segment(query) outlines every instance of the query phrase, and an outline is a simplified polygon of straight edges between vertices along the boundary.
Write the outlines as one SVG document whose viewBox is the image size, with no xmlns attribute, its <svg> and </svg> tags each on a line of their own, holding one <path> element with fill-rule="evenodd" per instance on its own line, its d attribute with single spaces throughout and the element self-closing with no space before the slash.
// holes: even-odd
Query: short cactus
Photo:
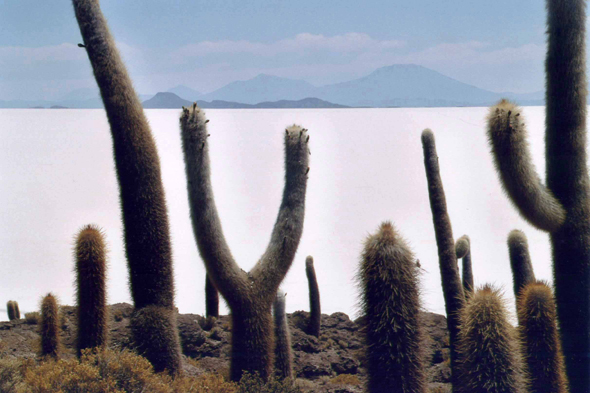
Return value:
<svg viewBox="0 0 590 393">
<path fill-rule="evenodd" d="M 321 308 L 319 288 L 314 266 L 314 261 L 312 256 L 308 256 L 306 259 L 306 273 L 309 289 L 310 311 L 310 317 L 307 329 L 307 333 L 319 338 L 321 325 Z"/>
<path fill-rule="evenodd" d="M 16 320 L 20 319 L 20 313 L 18 305 L 19 304 L 15 301 L 11 300 L 7 302 L 7 312 L 9 321 Z"/>
<path fill-rule="evenodd" d="M 521 303 L 519 302 L 520 292 L 526 285 L 535 281 L 535 274 L 531 263 L 531 259 L 529 254 L 527 238 L 523 232 L 519 230 L 514 230 L 510 232 L 507 240 L 511 267 L 513 278 L 513 289 L 516 302 L 517 315 L 519 319 L 520 317 L 519 307 Z"/>
<path fill-rule="evenodd" d="M 469 236 L 464 235 L 460 238 L 459 238 L 455 244 L 456 254 L 458 259 L 462 259 L 462 279 L 464 292 L 466 299 L 470 297 L 473 293 L 474 287 L 474 280 L 472 270 L 471 249 L 471 245 Z"/>
<path fill-rule="evenodd" d="M 461 388 L 457 390 L 462 393 L 523 393 L 528 392 L 526 375 L 524 371 L 518 344 L 517 332 L 508 321 L 505 303 L 498 291 L 489 285 L 477 290 L 461 311 L 460 322 L 461 320 L 458 348 L 461 358 L 460 368 Z"/>
<path fill-rule="evenodd" d="M 60 355 L 61 346 L 59 333 L 60 333 L 59 309 L 57 299 L 53 294 L 49 293 L 42 299 L 41 306 L 41 320 L 39 325 L 40 343 L 40 356 L 45 358 L 46 357 L 57 359 Z"/>
<path fill-rule="evenodd" d="M 83 349 L 103 346 L 107 344 L 108 336 L 108 319 L 106 295 L 106 245 L 102 231 L 95 225 L 87 225 L 79 231 L 75 240 L 75 270 L 77 274 L 76 286 L 78 328 L 77 335 L 77 352 L 79 357 Z"/>
<path fill-rule="evenodd" d="M 421 345 L 422 334 L 419 319 L 420 306 L 418 272 L 413 254 L 405 241 L 396 231 L 391 222 L 383 222 L 377 233 L 368 237 L 365 242 L 362 254 L 358 278 L 361 292 L 361 309 L 365 320 L 367 368 L 368 374 L 367 391 L 371 393 L 393 392 L 406 393 L 415 393 L 426 392 L 426 383 Z"/>
<path fill-rule="evenodd" d="M 275 343 L 275 361 L 275 374 L 280 378 L 293 378 L 293 368 L 292 364 L 293 360 L 291 345 L 291 334 L 286 314 L 286 294 L 280 290 L 277 293 L 273 306 L 274 321 Z"/>
<path fill-rule="evenodd" d="M 223 296 L 231 310 L 232 326 L 232 346 L 230 372 L 232 381 L 239 381 L 244 372 L 258 373 L 263 380 L 267 380 L 271 374 L 273 362 L 273 340 L 271 307 L 280 284 L 292 264 L 303 230 L 305 199 L 309 166 L 308 134 L 306 129 L 295 125 L 286 129 L 284 137 L 285 151 L 285 184 L 283 198 L 267 250 L 250 272 L 243 271 L 236 263 L 225 240 L 216 208 L 210 179 L 209 142 L 206 119 L 202 110 L 195 104 L 183 110 L 180 120 L 181 136 L 184 155 L 193 230 L 199 251 L 210 278 Z"/>
<path fill-rule="evenodd" d="M 520 324 L 519 326 L 525 362 L 530 376 L 530 393 L 568 393 L 564 362 L 558 331 L 556 310 L 552 290 L 545 282 L 536 281 L 528 284 L 520 291 L 518 312 Z"/>
<path fill-rule="evenodd" d="M 219 318 L 219 295 L 217 290 L 211 281 L 208 275 L 206 275 L 205 291 L 206 309 L 206 318 L 212 318 L 210 317 Z"/>
<path fill-rule="evenodd" d="M 145 329 L 150 330 L 155 326 L 164 329 L 158 339 L 155 331 L 134 337 L 136 343 L 158 372 L 166 370 L 173 374 L 181 372 L 181 355 L 177 329 L 174 320 L 164 320 L 152 324 L 154 317 L 172 317 L 175 307 L 172 256 L 167 211 L 157 149 L 141 104 L 101 11 L 98 0 L 73 0 L 75 13 L 84 43 L 100 92 L 110 126 L 113 143 L 115 166 L 119 185 L 125 244 L 130 280 L 131 293 L 136 311 L 142 315 L 131 319 L 133 323 L 149 322 Z M 144 306 L 152 309 L 167 308 L 170 312 L 153 312 L 150 319 L 143 318 L 141 310 Z M 132 331 L 141 333 L 143 326 L 133 326 Z M 152 342 L 140 342 L 145 337 L 152 337 Z M 150 358 L 151 354 L 157 354 L 157 359 Z M 166 365 L 160 359 L 166 359 Z"/>
<path fill-rule="evenodd" d="M 427 129 L 422 132 L 422 141 L 425 167 L 428 184 L 428 189 L 438 251 L 441 276 L 450 341 L 452 378 L 453 387 L 459 386 L 456 370 L 459 359 L 456 347 L 459 331 L 459 316 L 465 302 L 465 297 L 457 263 L 457 259 L 451 223 L 447 210 L 445 194 L 441 178 L 434 136 L 431 130 Z"/>
</svg>

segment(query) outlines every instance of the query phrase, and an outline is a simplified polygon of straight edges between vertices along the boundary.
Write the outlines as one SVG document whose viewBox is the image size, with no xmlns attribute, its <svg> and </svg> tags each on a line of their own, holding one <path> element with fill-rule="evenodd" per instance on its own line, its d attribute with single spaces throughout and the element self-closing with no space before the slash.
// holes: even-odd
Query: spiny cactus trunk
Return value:
<svg viewBox="0 0 590 393">
<path fill-rule="evenodd" d="M 321 305 L 319 288 L 315 271 L 313 258 L 309 255 L 306 259 L 306 274 L 308 281 L 310 305 L 310 317 L 307 330 L 307 333 L 316 337 L 320 337 L 321 319 Z"/>
<path fill-rule="evenodd" d="M 76 239 L 74 253 L 76 258 L 75 269 L 77 276 L 76 284 L 78 329 L 77 330 L 77 351 L 79 357 L 83 349 L 103 346 L 107 344 L 108 338 L 108 318 L 106 298 L 106 245 L 101 230 L 96 226 L 88 225 L 79 232 Z"/>
<path fill-rule="evenodd" d="M 520 333 L 525 362 L 530 378 L 530 393 L 568 393 L 563 356 L 559 339 L 555 304 L 551 288 L 545 282 L 531 282 L 520 291 L 518 312 Z"/>
<path fill-rule="evenodd" d="M 41 320 L 39 326 L 40 344 L 40 353 L 41 357 L 47 357 L 57 359 L 60 355 L 60 338 L 59 333 L 60 329 L 59 310 L 57 300 L 53 294 L 49 293 L 42 299 L 41 306 Z"/>
<path fill-rule="evenodd" d="M 271 307 L 280 284 L 291 266 L 302 234 L 309 158 L 307 130 L 295 125 L 285 130 L 285 185 L 280 209 L 267 249 L 252 270 L 248 273 L 239 268 L 230 251 L 224 236 L 215 204 L 210 177 L 210 172 L 207 124 L 203 111 L 195 104 L 188 108 L 183 108 L 180 121 L 182 143 L 184 155 L 193 230 L 199 251 L 211 280 L 225 299 L 231 311 L 233 324 L 232 339 L 231 379 L 238 382 L 244 371 L 258 372 L 263 379 L 268 379 L 272 365 L 272 324 Z"/>
<path fill-rule="evenodd" d="M 463 288 L 466 300 L 473 294 L 474 288 L 474 279 L 472 271 L 471 249 L 471 245 L 469 236 L 465 235 L 458 239 L 455 245 L 456 253 L 458 259 L 462 259 L 462 276 Z"/>
<path fill-rule="evenodd" d="M 451 223 L 447 210 L 445 194 L 441 178 L 433 132 L 428 129 L 422 132 L 422 142 L 424 154 L 424 161 L 428 185 L 429 196 L 434 225 L 445 305 L 450 340 L 452 379 L 453 387 L 457 388 L 460 383 L 457 374 L 457 365 L 460 360 L 456 347 L 459 333 L 459 316 L 465 302 L 465 297 L 462 284 L 457 265 L 457 260 Z"/>
<path fill-rule="evenodd" d="M 367 391 L 371 393 L 420 393 L 426 392 L 426 384 L 421 343 L 422 333 L 419 318 L 420 306 L 418 272 L 414 256 L 404 239 L 398 234 L 390 222 L 383 222 L 377 233 L 368 237 L 365 242 L 358 276 L 361 293 L 361 306 L 366 325 L 365 329 L 367 348 L 366 352 L 368 377 Z"/>
<path fill-rule="evenodd" d="M 145 307 L 161 307 L 174 310 L 174 291 L 172 259 L 167 211 L 157 149 L 140 101 L 134 89 L 100 9 L 98 0 L 73 0 L 74 9 L 85 45 L 102 98 L 111 129 L 116 170 L 119 186 L 126 252 L 130 277 L 131 294 L 137 311 Z M 172 373 L 181 371 L 180 348 L 177 329 L 172 320 L 161 320 L 155 325 L 171 330 L 162 332 L 162 341 L 173 344 L 161 350 L 170 352 L 163 357 L 171 361 L 163 367 Z M 135 338 L 139 347 L 148 348 L 150 343 L 141 342 L 142 335 Z M 133 331 L 142 331 L 142 326 L 136 326 Z M 148 358 L 154 365 L 162 363 Z M 142 322 L 144 318 L 135 318 L 135 322 Z M 169 313 L 158 313 L 162 318 Z M 159 366 L 155 371 L 164 371 Z"/>
<path fill-rule="evenodd" d="M 515 297 L 517 314 L 520 323 L 520 313 L 519 308 L 521 304 L 519 301 L 520 293 L 523 288 L 530 283 L 535 282 L 535 276 L 529 253 L 527 239 L 524 233 L 518 230 L 512 230 L 508 237 L 508 244 L 511 268 L 513 277 L 513 288 Z"/>
</svg>

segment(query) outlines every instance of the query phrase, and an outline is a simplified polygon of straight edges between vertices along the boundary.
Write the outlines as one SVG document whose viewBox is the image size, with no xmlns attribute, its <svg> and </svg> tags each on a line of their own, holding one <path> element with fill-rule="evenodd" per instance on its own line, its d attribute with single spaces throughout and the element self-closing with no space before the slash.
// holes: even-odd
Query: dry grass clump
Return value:
<svg viewBox="0 0 590 393">
<path fill-rule="evenodd" d="M 268 382 L 265 383 L 257 374 L 250 374 L 246 372 L 240 380 L 238 387 L 238 393 L 303 393 L 303 390 L 291 379 L 279 380 L 271 377 Z"/>
<path fill-rule="evenodd" d="M 360 385 L 361 383 L 360 379 L 356 375 L 348 374 L 341 374 L 335 377 L 334 377 L 329 380 L 329 383 L 335 385 L 354 385 L 352 386 Z"/>
</svg>

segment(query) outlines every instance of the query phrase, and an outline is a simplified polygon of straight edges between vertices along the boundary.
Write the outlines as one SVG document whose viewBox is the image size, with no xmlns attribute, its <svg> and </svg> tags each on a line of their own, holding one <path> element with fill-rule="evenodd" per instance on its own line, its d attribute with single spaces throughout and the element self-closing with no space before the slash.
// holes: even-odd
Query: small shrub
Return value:
<svg viewBox="0 0 590 393">
<path fill-rule="evenodd" d="M 356 375 L 348 374 L 341 374 L 329 380 L 330 385 L 331 384 L 338 385 L 360 385 L 361 381 L 360 380 Z"/>
<path fill-rule="evenodd" d="M 113 319 L 118 322 L 122 321 L 124 319 L 125 315 L 123 311 L 121 310 L 117 310 L 115 311 L 114 311 L 112 315 L 113 315 Z"/>
<path fill-rule="evenodd" d="M 271 377 L 268 382 L 265 383 L 257 374 L 244 373 L 244 374 L 239 383 L 238 388 L 238 393 L 303 393 L 303 390 L 290 379 L 278 380 Z"/>
<path fill-rule="evenodd" d="M 40 313 L 38 312 L 28 312 L 30 313 L 25 313 L 25 320 L 27 324 L 34 325 L 38 324 L 40 320 Z"/>
</svg>

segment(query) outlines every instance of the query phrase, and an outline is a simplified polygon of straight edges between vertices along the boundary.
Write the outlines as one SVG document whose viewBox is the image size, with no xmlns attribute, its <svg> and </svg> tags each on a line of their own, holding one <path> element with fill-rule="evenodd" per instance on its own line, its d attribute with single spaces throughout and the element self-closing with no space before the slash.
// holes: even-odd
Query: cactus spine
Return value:
<svg viewBox="0 0 590 393">
<path fill-rule="evenodd" d="M 528 392 L 527 385 L 515 329 L 508 322 L 505 304 L 498 291 L 489 285 L 477 290 L 461 311 L 461 327 L 459 335 L 458 351 L 461 355 L 460 371 L 461 383 L 460 392 L 479 393 L 523 393 Z"/>
<path fill-rule="evenodd" d="M 15 301 L 11 300 L 7 302 L 7 310 L 9 321 L 16 320 L 20 319 L 20 313 L 18 305 L 19 304 Z"/>
<path fill-rule="evenodd" d="M 180 348 L 177 329 L 172 318 L 174 308 L 174 291 L 172 258 L 166 205 L 157 149 L 140 101 L 134 89 L 100 9 L 98 0 L 72 0 L 77 20 L 102 98 L 111 129 L 117 176 L 119 184 L 125 243 L 130 279 L 130 288 L 136 310 L 141 313 L 141 308 L 150 307 L 150 318 L 133 318 L 134 323 L 153 322 L 146 329 L 161 327 L 156 340 L 141 343 L 141 339 L 152 335 L 141 335 L 134 337 L 137 346 L 146 350 L 146 355 L 157 371 L 167 370 L 173 374 L 181 370 Z M 133 331 L 140 332 L 143 326 L 134 326 Z M 166 343 L 171 345 L 157 347 L 158 343 Z M 160 319 L 156 324 L 152 319 Z M 155 346 L 149 350 L 150 344 Z"/>
<path fill-rule="evenodd" d="M 548 47 L 545 64 L 546 72 L 546 129 L 545 133 L 546 187 L 542 185 L 531 162 L 526 139 L 526 132 L 519 108 L 509 102 L 503 101 L 491 110 L 488 120 L 488 133 L 497 170 L 504 188 L 522 216 L 535 226 L 550 233 L 553 258 L 553 274 L 558 318 L 567 373 L 572 393 L 586 393 L 590 390 L 590 269 L 590 183 L 587 166 L 586 141 L 586 98 L 587 94 L 585 42 L 586 2 L 582 0 L 547 0 Z"/>
<path fill-rule="evenodd" d="M 286 314 L 286 295 L 283 291 L 279 290 L 273 304 L 275 335 L 275 373 L 280 378 L 292 378 L 293 375 L 291 341 L 291 335 Z"/>
<path fill-rule="evenodd" d="M 519 301 L 520 293 L 523 288 L 530 283 L 535 282 L 535 276 L 529 253 L 527 239 L 524 233 L 518 230 L 512 230 L 508 237 L 508 245 L 511 267 L 513 278 L 513 287 L 516 303 L 517 316 L 520 324 L 520 313 L 519 308 L 521 304 Z"/>
<path fill-rule="evenodd" d="M 425 376 L 420 345 L 422 335 L 419 320 L 420 301 L 419 296 L 418 270 L 414 262 L 415 258 L 404 239 L 398 234 L 390 222 L 383 222 L 376 234 L 370 236 L 366 239 L 361 257 L 359 276 L 359 284 L 361 292 L 361 308 L 366 321 L 366 330 L 368 382 L 367 389 L 370 393 L 392 392 L 407 393 L 426 392 Z"/>
<path fill-rule="evenodd" d="M 211 281 L 208 274 L 206 276 L 205 290 L 206 306 L 206 317 L 208 318 L 212 317 L 217 318 L 219 317 L 219 295 L 217 290 Z"/>
<path fill-rule="evenodd" d="M 460 238 L 459 238 L 455 244 L 456 254 L 458 259 L 462 259 L 462 279 L 464 292 L 466 299 L 470 297 L 473 293 L 474 289 L 474 280 L 472 270 L 472 265 L 470 243 L 470 239 L 468 235 L 464 235 Z"/>
<path fill-rule="evenodd" d="M 230 373 L 232 381 L 239 381 L 244 371 L 252 373 L 258 372 L 264 380 L 271 375 L 273 354 L 273 340 L 271 307 L 280 284 L 292 264 L 302 233 L 309 158 L 307 130 L 295 125 L 285 130 L 285 184 L 282 201 L 268 248 L 250 272 L 242 271 L 235 261 L 224 238 L 220 220 L 216 208 L 211 185 L 207 128 L 204 113 L 195 104 L 183 110 L 180 120 L 181 135 L 184 155 L 193 230 L 199 251 L 207 270 L 208 275 L 225 299 L 231 311 L 232 323 L 232 347 Z"/>
<path fill-rule="evenodd" d="M 42 299 L 41 306 L 40 339 L 40 353 L 41 357 L 47 357 L 57 359 L 60 354 L 60 340 L 59 333 L 60 329 L 59 324 L 59 312 L 57 300 L 53 294 L 49 293 Z"/>
<path fill-rule="evenodd" d="M 530 393 L 564 393 L 568 392 L 564 362 L 559 339 L 554 298 L 551 288 L 545 282 L 531 282 L 520 291 L 518 312 L 523 350 L 530 377 Z"/>
<path fill-rule="evenodd" d="M 78 357 L 83 349 L 103 346 L 107 344 L 108 336 L 108 320 L 106 294 L 106 246 L 102 231 L 97 226 L 88 225 L 80 230 L 75 240 L 75 268 L 77 275 L 77 310 L 78 326 L 77 347 Z"/>
<path fill-rule="evenodd" d="M 453 385 L 456 389 L 459 385 L 457 373 L 457 365 L 459 361 L 456 345 L 459 332 L 459 316 L 465 302 L 463 288 L 457 265 L 457 259 L 453 237 L 451 222 L 447 211 L 445 195 L 440 173 L 434 135 L 431 130 L 427 129 L 422 132 L 422 141 L 429 196 L 438 251 L 440 269 L 450 341 L 452 378 Z"/>
<path fill-rule="evenodd" d="M 307 333 L 316 337 L 319 337 L 321 324 L 321 308 L 319 288 L 314 266 L 314 261 L 312 256 L 308 256 L 306 259 L 306 275 L 308 280 L 310 307 L 310 318 L 307 330 Z"/>
</svg>

